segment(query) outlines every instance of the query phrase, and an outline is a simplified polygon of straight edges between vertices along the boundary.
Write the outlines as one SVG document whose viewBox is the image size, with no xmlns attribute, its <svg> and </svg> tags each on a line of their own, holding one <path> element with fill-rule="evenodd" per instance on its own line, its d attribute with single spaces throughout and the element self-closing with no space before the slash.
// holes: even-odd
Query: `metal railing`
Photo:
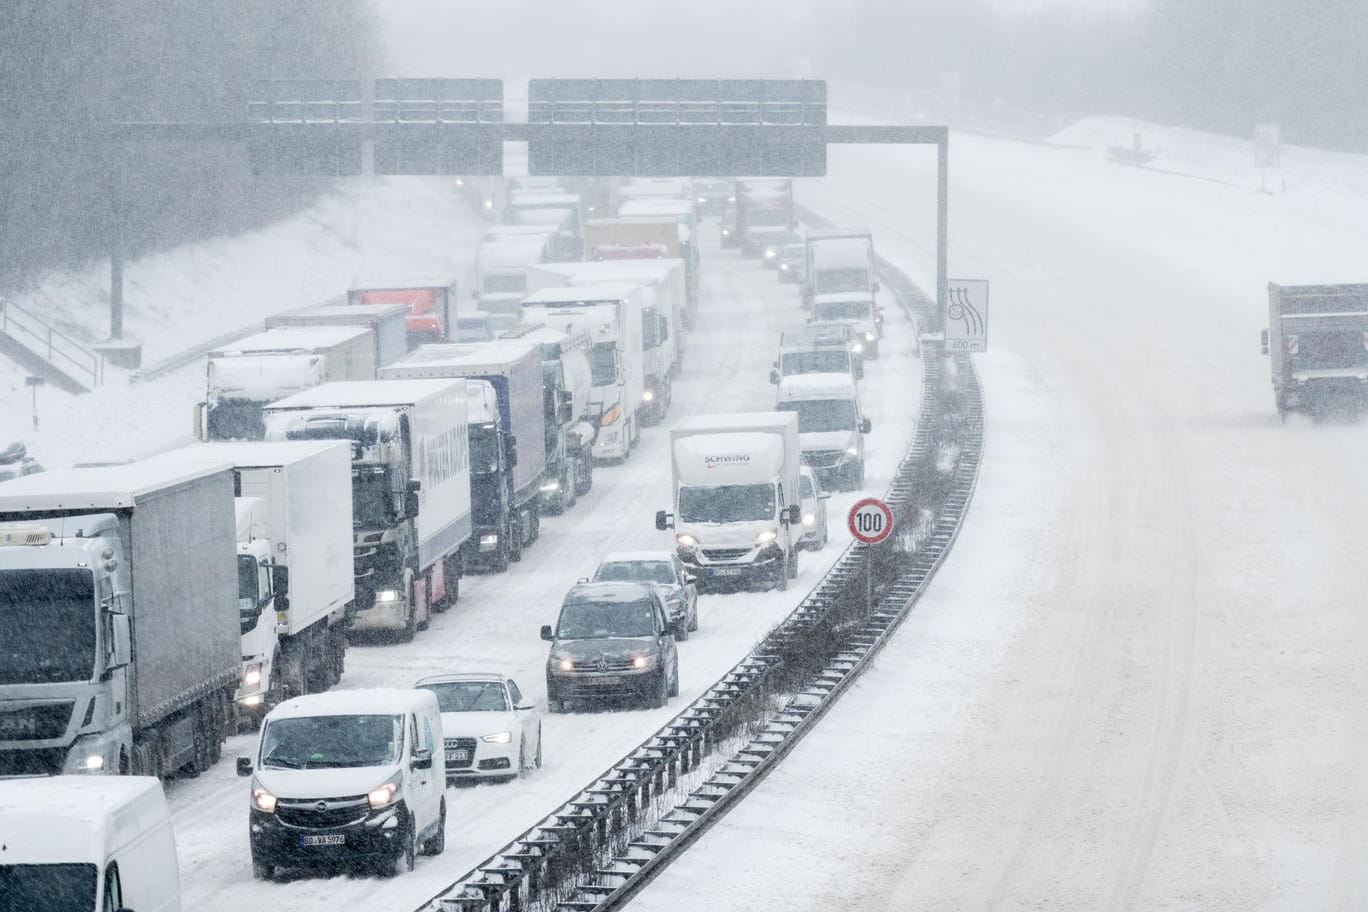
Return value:
<svg viewBox="0 0 1368 912">
<path fill-rule="evenodd" d="M 32 312 L 12 302 L 0 302 L 0 333 L 8 337 L 59 372 L 85 388 L 92 389 L 103 380 L 103 358 L 54 328 Z"/>
</svg>

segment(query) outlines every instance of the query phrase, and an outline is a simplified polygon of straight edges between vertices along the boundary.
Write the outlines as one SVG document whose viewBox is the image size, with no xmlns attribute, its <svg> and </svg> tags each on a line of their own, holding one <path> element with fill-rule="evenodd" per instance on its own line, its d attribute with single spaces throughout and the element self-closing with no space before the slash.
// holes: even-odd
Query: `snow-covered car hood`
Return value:
<svg viewBox="0 0 1368 912">
<path fill-rule="evenodd" d="M 262 787 L 280 799 L 338 798 L 364 795 L 382 784 L 401 768 L 398 763 L 379 766 L 336 768 L 314 768 L 300 770 L 258 767 L 255 777 Z"/>
<path fill-rule="evenodd" d="M 552 646 L 552 655 L 568 657 L 577 663 L 591 663 L 601 658 L 610 661 L 624 661 L 646 653 L 652 653 L 658 648 L 653 636 L 632 638 L 602 638 L 563 640 L 557 640 Z"/>
<path fill-rule="evenodd" d="M 498 732 L 515 730 L 517 724 L 512 713 L 507 711 L 472 711 L 468 712 L 441 712 L 442 731 L 444 739 L 462 737 L 475 738 Z"/>
<path fill-rule="evenodd" d="M 799 434 L 800 449 L 804 451 L 823 450 L 844 450 L 850 446 L 856 445 L 858 441 L 858 435 L 853 431 L 841 430 L 843 431 L 810 432 Z"/>
<path fill-rule="evenodd" d="M 685 523 L 676 521 L 676 534 L 687 534 L 695 538 L 701 548 L 728 548 L 749 547 L 755 544 L 756 537 L 761 531 L 777 529 L 778 519 L 767 519 L 762 521 L 719 524 L 705 523 Z"/>
</svg>

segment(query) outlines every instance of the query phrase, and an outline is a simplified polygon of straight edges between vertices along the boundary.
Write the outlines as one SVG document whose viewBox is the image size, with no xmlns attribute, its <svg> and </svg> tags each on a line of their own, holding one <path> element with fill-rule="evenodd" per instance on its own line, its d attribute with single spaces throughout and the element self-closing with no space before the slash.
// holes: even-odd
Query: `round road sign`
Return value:
<svg viewBox="0 0 1368 912">
<path fill-rule="evenodd" d="M 875 498 L 865 498 L 856 503 L 851 509 L 848 515 L 848 527 L 853 537 L 858 541 L 865 544 L 876 544 L 883 541 L 891 534 L 893 527 L 893 516 L 887 504 Z"/>
</svg>

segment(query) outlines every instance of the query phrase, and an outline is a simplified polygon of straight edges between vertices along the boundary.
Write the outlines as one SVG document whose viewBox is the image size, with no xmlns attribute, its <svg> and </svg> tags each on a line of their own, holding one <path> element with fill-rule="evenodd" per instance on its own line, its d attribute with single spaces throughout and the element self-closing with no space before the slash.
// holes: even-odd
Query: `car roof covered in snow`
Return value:
<svg viewBox="0 0 1368 912">
<path fill-rule="evenodd" d="M 377 688 L 373 689 L 339 690 L 296 697 L 279 704 L 267 716 L 268 721 L 283 718 L 298 718 L 329 715 L 386 715 L 410 712 L 437 711 L 436 698 L 430 693 L 419 689 Z"/>
</svg>

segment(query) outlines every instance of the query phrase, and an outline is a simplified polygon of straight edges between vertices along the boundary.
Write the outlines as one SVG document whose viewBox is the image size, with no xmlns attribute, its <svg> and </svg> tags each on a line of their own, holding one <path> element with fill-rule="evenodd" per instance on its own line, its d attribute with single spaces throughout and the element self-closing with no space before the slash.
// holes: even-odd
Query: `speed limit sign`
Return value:
<svg viewBox="0 0 1368 912">
<path fill-rule="evenodd" d="M 887 504 L 875 498 L 865 498 L 856 503 L 851 509 L 848 515 L 848 527 L 853 537 L 858 541 L 865 544 L 876 544 L 883 541 L 891 534 L 893 527 L 893 516 Z"/>
</svg>

